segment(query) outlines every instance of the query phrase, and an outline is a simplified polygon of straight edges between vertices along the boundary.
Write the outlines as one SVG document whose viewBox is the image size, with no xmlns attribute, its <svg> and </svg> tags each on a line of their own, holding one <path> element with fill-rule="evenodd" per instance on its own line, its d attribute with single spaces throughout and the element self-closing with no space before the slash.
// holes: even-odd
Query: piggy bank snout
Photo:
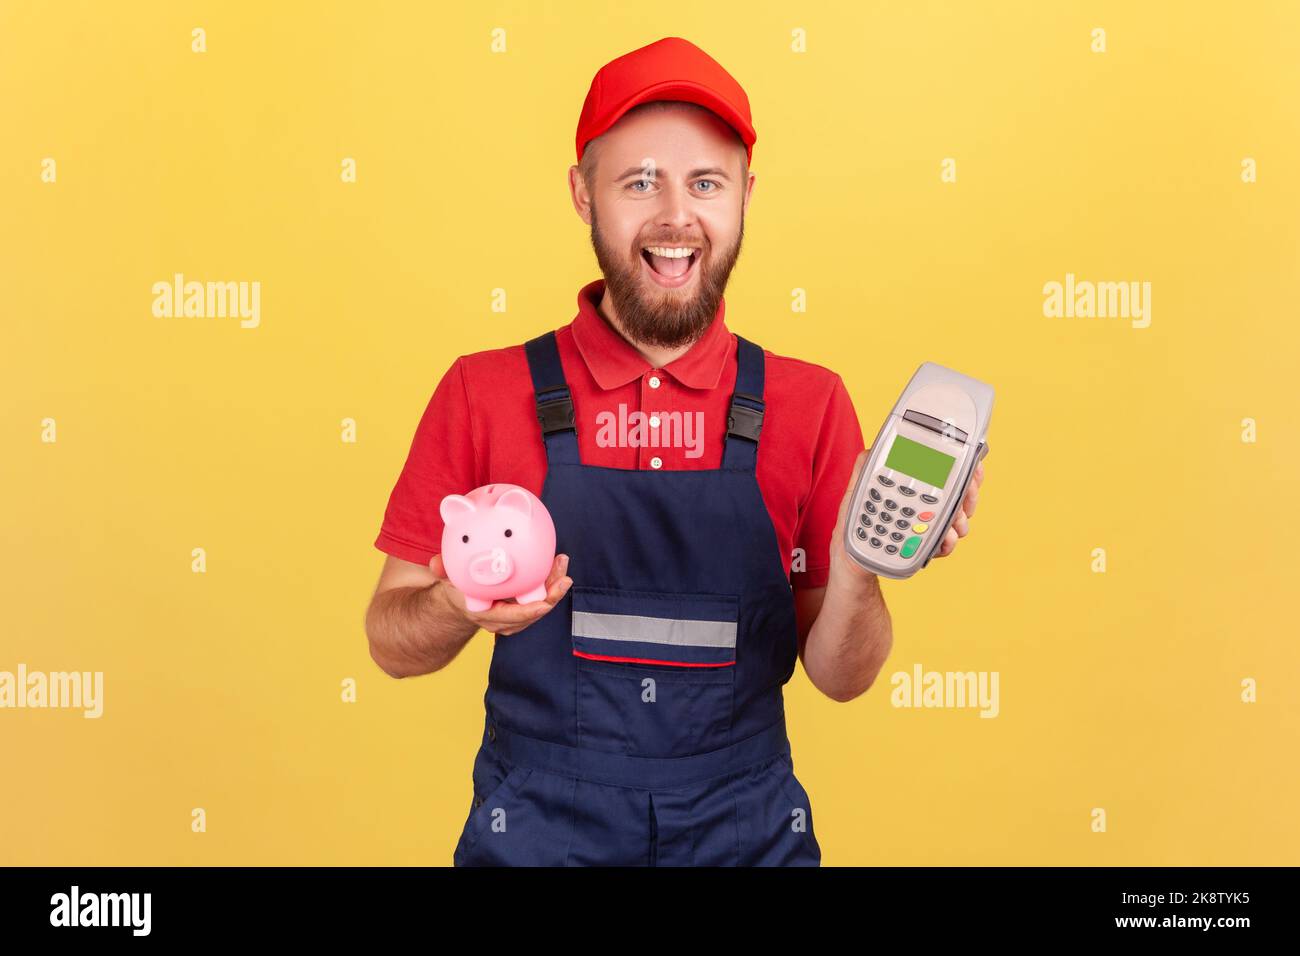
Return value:
<svg viewBox="0 0 1300 956">
<path fill-rule="evenodd" d="M 495 547 L 475 555 L 468 563 L 467 569 L 470 579 L 478 585 L 493 585 L 501 583 L 508 579 L 514 572 L 514 561 L 504 547 Z"/>
</svg>

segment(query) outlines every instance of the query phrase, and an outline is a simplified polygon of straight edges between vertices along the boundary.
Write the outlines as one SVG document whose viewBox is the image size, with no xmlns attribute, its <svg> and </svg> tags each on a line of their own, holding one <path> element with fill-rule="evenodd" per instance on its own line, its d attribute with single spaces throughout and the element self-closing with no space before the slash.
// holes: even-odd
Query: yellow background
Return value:
<svg viewBox="0 0 1300 956">
<path fill-rule="evenodd" d="M 467 811 L 491 639 L 481 633 L 446 671 L 396 682 L 371 663 L 361 621 L 384 556 L 371 546 L 421 410 L 456 355 L 516 343 L 572 319 L 577 289 L 599 273 L 565 186 L 577 116 L 593 72 L 607 60 L 666 35 L 684 35 L 714 55 L 749 91 L 758 135 L 744 250 L 727 295 L 729 326 L 771 350 L 833 367 L 848 382 L 868 443 L 911 371 L 924 359 L 949 364 L 997 386 L 986 482 L 970 537 L 912 581 L 884 582 L 896 644 L 875 688 L 848 705 L 822 697 L 798 669 L 787 694 L 796 771 L 810 793 L 825 864 L 1294 864 L 1300 861 L 1300 655 L 1295 624 L 1300 163 L 1300 14 L 1295 3 L 713 3 L 687 9 L 599 3 L 2 3 L 0 7 L 0 267 L 4 558 L 0 670 L 104 670 L 106 712 L 0 710 L 0 862 L 15 864 L 448 864 Z M 1001 714 L 892 708 L 888 675 L 919 663 L 928 670 L 998 670 Z M 261 322 L 152 317 L 152 284 L 178 272 L 190 279 L 262 282 Z M 1044 318 L 1042 286 L 1070 272 L 1081 280 L 1152 282 L 1152 321 Z M 357 158 L 359 182 L 340 182 L 342 158 Z M 356 678 L 359 702 L 341 703 L 340 681 Z M 509 312 L 490 312 L 492 289 L 507 289 Z M 1258 160 L 1258 183 L 1241 182 L 1242 158 Z M 208 573 L 191 573 L 193 547 L 207 549 Z M 57 444 L 39 441 L 44 417 L 57 419 Z M 1091 573 L 1092 548 L 1107 549 L 1108 572 Z M 1259 681 L 1258 703 L 1239 700 L 1245 677 Z M 940 182 L 942 158 L 957 160 L 957 183 Z M 1107 810 L 1107 833 L 1091 832 L 1091 808 Z M 193 807 L 207 810 L 207 833 L 190 832 Z M 358 422 L 357 444 L 339 440 L 344 417 Z M 191 53 L 192 28 L 207 30 L 207 53 Z M 1090 52 L 1092 28 L 1106 29 L 1107 53 Z M 39 181 L 43 158 L 57 160 L 57 183 Z M 1241 442 L 1242 419 L 1258 421 L 1258 442 Z M 794 288 L 807 289 L 808 312 L 790 311 Z M 807 53 L 791 52 L 793 30 L 807 30 Z M 507 53 L 489 51 L 496 27 L 506 30 Z"/>
</svg>

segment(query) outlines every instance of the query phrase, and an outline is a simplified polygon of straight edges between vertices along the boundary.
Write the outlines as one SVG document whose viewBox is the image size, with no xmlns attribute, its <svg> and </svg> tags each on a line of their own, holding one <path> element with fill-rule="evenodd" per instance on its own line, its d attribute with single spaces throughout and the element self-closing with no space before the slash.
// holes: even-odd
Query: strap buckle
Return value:
<svg viewBox="0 0 1300 956">
<path fill-rule="evenodd" d="M 559 431 L 570 430 L 576 430 L 574 410 L 571 398 L 561 397 L 538 402 L 536 407 L 538 420 L 542 430 L 543 436 Z"/>
<path fill-rule="evenodd" d="M 736 400 L 736 398 L 742 398 L 762 404 L 762 398 L 737 391 L 734 394 L 727 422 L 727 436 L 733 435 L 758 443 L 765 411 L 753 408 Z"/>
</svg>

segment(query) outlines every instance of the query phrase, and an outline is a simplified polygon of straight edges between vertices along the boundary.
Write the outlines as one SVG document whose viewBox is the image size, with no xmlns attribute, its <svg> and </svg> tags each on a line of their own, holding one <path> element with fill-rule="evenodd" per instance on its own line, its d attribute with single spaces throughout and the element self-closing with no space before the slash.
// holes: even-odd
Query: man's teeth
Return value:
<svg viewBox="0 0 1300 956">
<path fill-rule="evenodd" d="M 697 251 L 693 248 L 689 247 L 645 247 L 645 250 L 650 253 L 665 258 L 684 258 Z"/>
</svg>

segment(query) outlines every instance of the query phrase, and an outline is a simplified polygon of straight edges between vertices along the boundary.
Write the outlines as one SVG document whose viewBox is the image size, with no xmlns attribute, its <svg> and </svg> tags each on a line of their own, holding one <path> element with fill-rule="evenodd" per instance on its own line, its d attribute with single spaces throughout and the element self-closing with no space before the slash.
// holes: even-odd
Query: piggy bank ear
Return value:
<svg viewBox="0 0 1300 956">
<path fill-rule="evenodd" d="M 453 494 L 445 497 L 440 504 L 440 514 L 445 524 L 451 524 L 472 514 L 477 510 L 474 504 L 469 498 L 461 495 Z"/>
<path fill-rule="evenodd" d="M 522 489 L 514 488 L 507 491 L 498 498 L 495 505 L 498 508 L 507 508 L 518 512 L 525 517 L 531 516 L 532 510 L 532 501 Z"/>
</svg>

